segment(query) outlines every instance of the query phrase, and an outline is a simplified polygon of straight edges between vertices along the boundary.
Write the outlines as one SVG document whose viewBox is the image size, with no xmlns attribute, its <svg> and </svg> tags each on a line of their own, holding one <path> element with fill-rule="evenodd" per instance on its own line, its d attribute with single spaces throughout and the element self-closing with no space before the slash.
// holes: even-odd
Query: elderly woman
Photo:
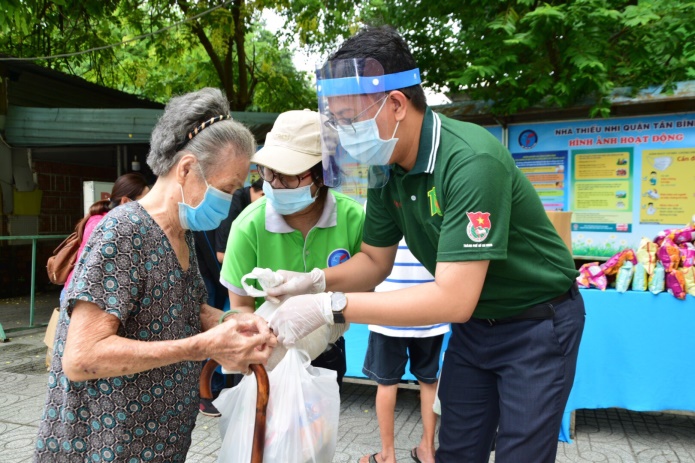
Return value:
<svg viewBox="0 0 695 463">
<path fill-rule="evenodd" d="M 243 185 L 254 148 L 254 139 L 248 130 L 229 118 L 229 104 L 218 89 L 206 89 L 172 99 L 154 129 L 147 161 L 158 179 L 147 197 L 111 210 L 89 238 L 62 306 L 48 382 L 48 392 L 33 459 L 38 462 L 131 461 L 184 462 L 198 410 L 198 382 L 202 359 L 213 358 L 227 369 L 248 371 L 250 364 L 266 362 L 276 341 L 263 320 L 251 314 L 237 314 L 221 319 L 222 312 L 205 304 L 207 295 L 197 264 L 191 230 L 209 230 L 217 227 L 229 210 L 231 193 Z"/>
<path fill-rule="evenodd" d="M 245 209 L 233 223 L 221 272 L 221 281 L 229 290 L 231 307 L 247 312 L 252 312 L 263 303 L 263 299 L 250 297 L 242 287 L 241 278 L 256 267 L 303 272 L 337 266 L 360 251 L 364 218 L 363 208 L 358 202 L 343 194 L 333 191 L 324 184 L 321 154 L 321 117 L 316 111 L 287 111 L 279 115 L 271 131 L 267 134 L 265 146 L 255 154 L 252 161 L 258 164 L 258 170 L 262 179 L 265 196 Z M 342 387 L 342 379 L 346 371 L 345 340 L 341 336 L 313 361 L 312 365 L 337 371 L 338 384 Z"/>
</svg>

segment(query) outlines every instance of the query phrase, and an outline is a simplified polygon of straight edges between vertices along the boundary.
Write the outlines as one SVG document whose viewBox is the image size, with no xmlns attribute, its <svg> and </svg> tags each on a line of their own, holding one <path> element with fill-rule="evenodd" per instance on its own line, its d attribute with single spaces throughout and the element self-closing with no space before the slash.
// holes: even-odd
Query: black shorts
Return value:
<svg viewBox="0 0 695 463">
<path fill-rule="evenodd" d="M 362 371 L 367 377 L 382 385 L 393 385 L 399 383 L 405 373 L 405 369 L 408 359 L 410 359 L 410 372 L 416 377 L 418 381 L 427 384 L 436 383 L 440 359 L 441 348 L 444 334 L 425 338 L 401 337 L 393 337 L 370 331 L 367 351 Z"/>
</svg>

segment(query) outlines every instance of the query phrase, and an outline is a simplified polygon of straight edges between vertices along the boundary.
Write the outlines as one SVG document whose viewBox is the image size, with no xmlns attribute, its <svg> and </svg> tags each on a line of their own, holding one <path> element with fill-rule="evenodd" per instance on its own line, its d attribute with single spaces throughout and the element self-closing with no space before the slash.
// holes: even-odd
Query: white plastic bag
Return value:
<svg viewBox="0 0 695 463">
<path fill-rule="evenodd" d="M 269 373 L 270 387 L 265 440 L 264 463 L 323 463 L 332 461 L 336 446 L 340 405 L 340 398 L 335 371 L 310 366 L 307 353 L 292 347 L 273 371 Z M 255 414 L 256 386 L 255 376 L 247 376 L 234 388 L 223 391 L 214 404 L 222 414 L 220 421 L 220 431 L 223 441 L 218 458 L 219 463 L 241 463 L 250 461 Z"/>
<path fill-rule="evenodd" d="M 249 296 L 258 297 L 266 297 L 265 289 L 279 285 L 283 282 L 283 278 L 269 269 L 255 268 L 252 272 L 244 276 L 241 281 L 243 288 Z M 326 350 L 331 336 L 331 326 L 325 325 L 295 343 L 295 347 L 306 351 L 312 360 L 316 358 Z M 285 346 L 277 345 L 274 349 L 268 361 L 267 370 L 272 371 L 284 357 L 287 350 Z M 254 312 L 259 316 L 269 321 L 280 304 L 269 301 L 266 301 Z M 246 282 L 247 279 L 257 279 L 264 291 L 260 291 Z"/>
<path fill-rule="evenodd" d="M 251 461 L 251 455 L 256 409 L 257 385 L 255 375 L 248 375 L 243 378 L 237 386 L 229 389 L 224 389 L 213 403 L 221 414 L 219 425 L 222 443 L 218 456 L 218 463 L 227 463 L 238 462 L 243 463 Z"/>
</svg>

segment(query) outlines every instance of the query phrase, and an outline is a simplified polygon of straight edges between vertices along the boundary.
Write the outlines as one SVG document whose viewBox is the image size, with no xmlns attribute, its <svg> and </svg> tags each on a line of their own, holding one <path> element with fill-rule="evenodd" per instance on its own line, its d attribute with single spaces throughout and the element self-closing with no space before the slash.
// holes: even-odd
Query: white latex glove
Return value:
<svg viewBox="0 0 695 463">
<path fill-rule="evenodd" d="M 315 268 L 309 273 L 292 272 L 292 271 L 279 270 L 275 272 L 284 278 L 284 283 L 271 288 L 266 288 L 266 292 L 269 297 L 280 298 L 284 296 L 292 296 L 306 294 L 314 294 L 324 292 L 326 288 L 325 275 L 321 269 Z"/>
<path fill-rule="evenodd" d="M 334 343 L 349 329 L 350 325 L 349 323 L 335 323 L 330 326 L 329 343 Z"/>
<path fill-rule="evenodd" d="M 329 293 L 318 293 L 320 294 L 302 295 L 289 298 L 279 306 L 269 320 L 270 327 L 277 335 L 278 342 L 287 347 L 294 345 L 298 339 L 302 339 L 325 324 L 333 325 L 333 313 L 331 307 L 331 299 Z"/>
</svg>

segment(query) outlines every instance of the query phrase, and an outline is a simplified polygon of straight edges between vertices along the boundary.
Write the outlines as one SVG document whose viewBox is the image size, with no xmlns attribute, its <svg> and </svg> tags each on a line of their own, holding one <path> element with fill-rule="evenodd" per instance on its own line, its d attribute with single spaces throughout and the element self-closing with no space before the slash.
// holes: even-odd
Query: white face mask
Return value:
<svg viewBox="0 0 695 463">
<path fill-rule="evenodd" d="M 315 202 L 316 197 L 311 195 L 311 184 L 293 189 L 275 189 L 271 187 L 269 182 L 263 182 L 263 191 L 267 200 L 272 205 L 273 209 L 281 215 L 290 215 L 300 211 L 308 207 Z"/>
<path fill-rule="evenodd" d="M 387 140 L 383 140 L 380 138 L 378 126 L 376 122 L 376 118 L 389 98 L 385 98 L 383 103 L 374 117 L 368 120 L 352 123 L 351 127 L 338 128 L 338 133 L 341 145 L 351 157 L 365 165 L 388 165 L 398 139 L 394 138 L 398 128 L 399 123 L 398 121 L 391 139 Z"/>
</svg>

